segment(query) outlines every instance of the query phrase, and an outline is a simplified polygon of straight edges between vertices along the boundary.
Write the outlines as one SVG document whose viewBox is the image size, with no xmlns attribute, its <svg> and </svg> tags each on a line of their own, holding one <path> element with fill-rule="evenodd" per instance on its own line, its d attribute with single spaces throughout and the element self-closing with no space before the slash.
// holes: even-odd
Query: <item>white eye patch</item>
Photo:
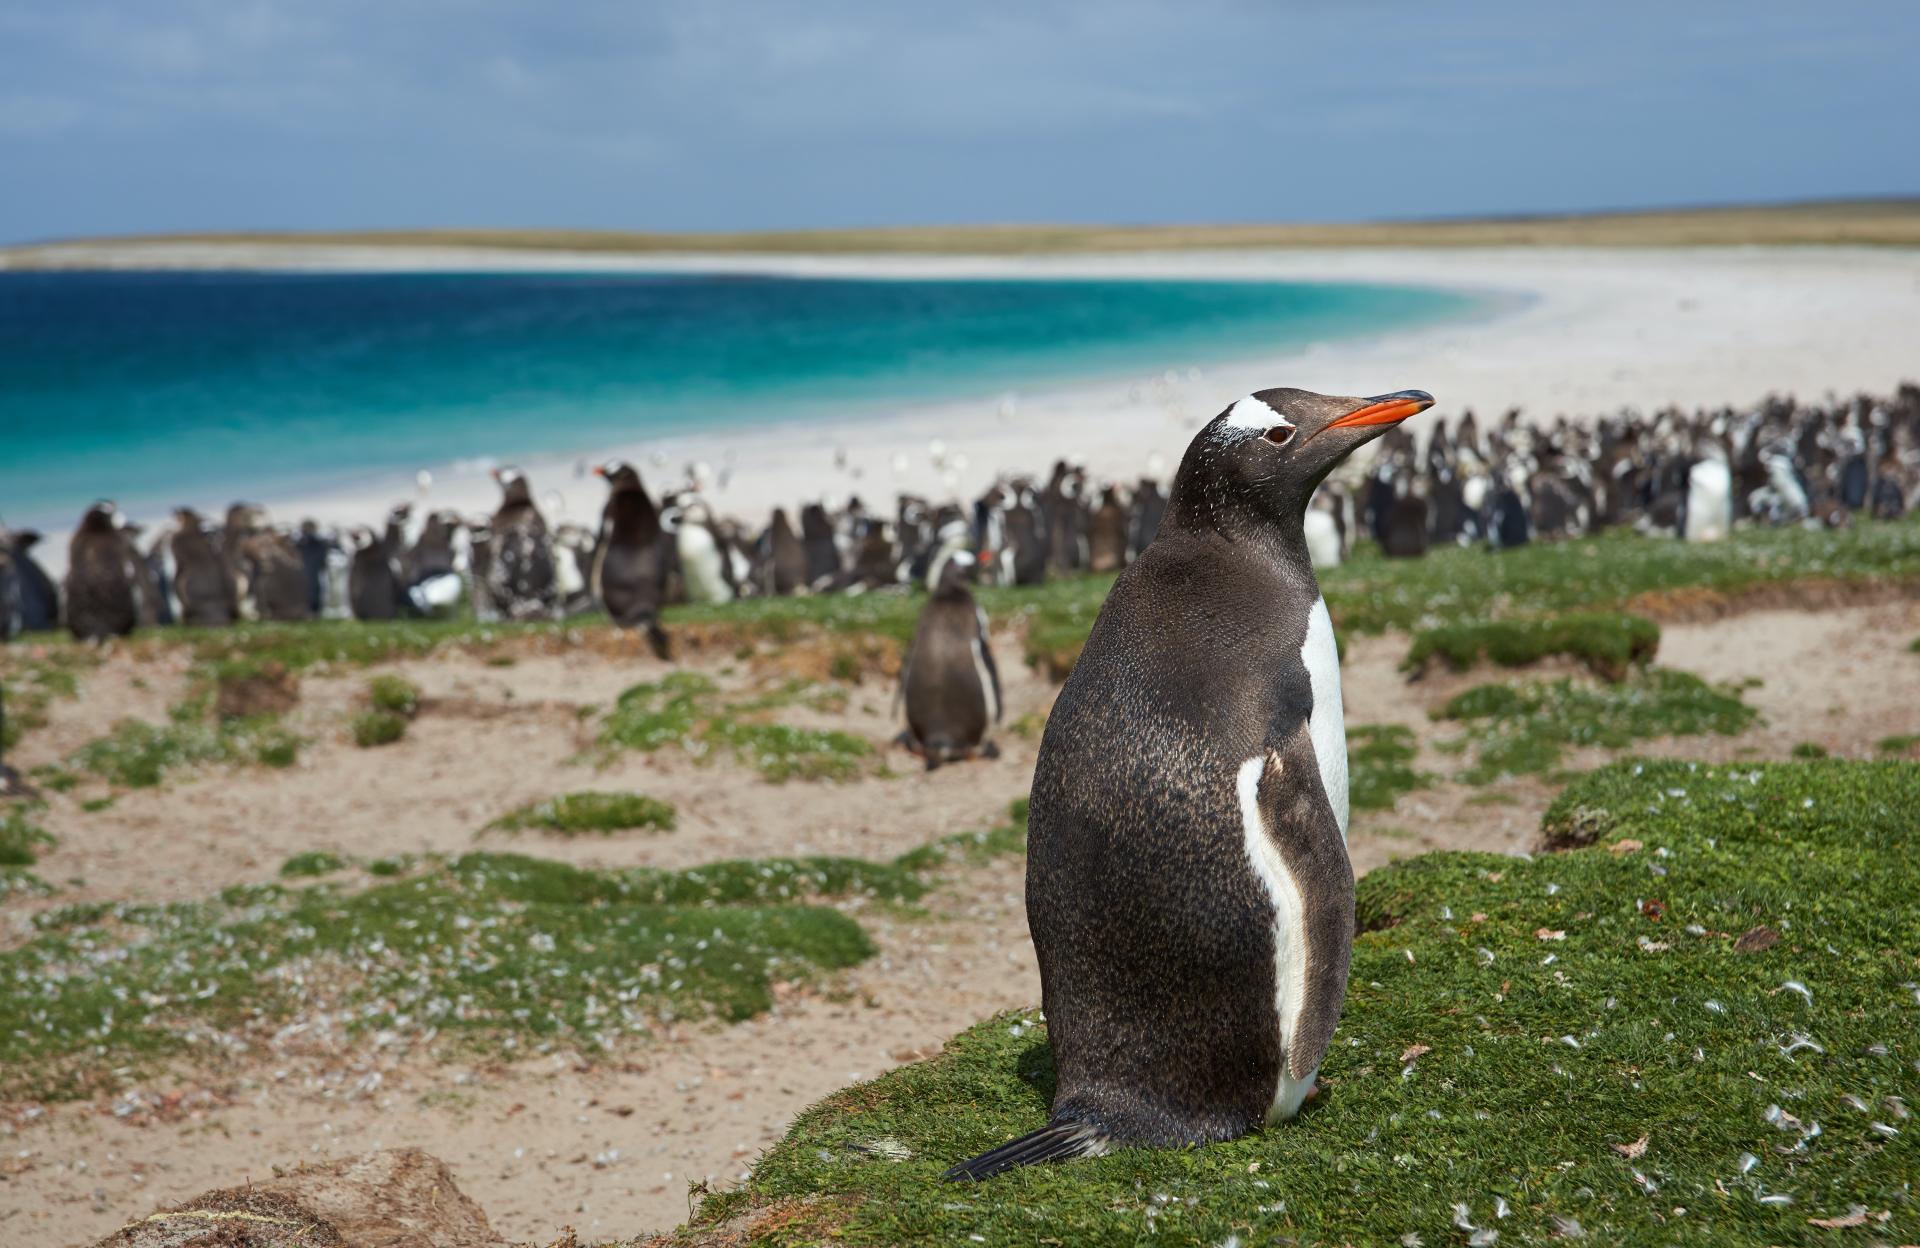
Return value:
<svg viewBox="0 0 1920 1248">
<path fill-rule="evenodd" d="M 1250 395 L 1237 401 L 1228 413 L 1226 424 L 1230 427 L 1261 433 L 1276 427 L 1295 428 L 1294 424 L 1261 399 Z"/>
</svg>

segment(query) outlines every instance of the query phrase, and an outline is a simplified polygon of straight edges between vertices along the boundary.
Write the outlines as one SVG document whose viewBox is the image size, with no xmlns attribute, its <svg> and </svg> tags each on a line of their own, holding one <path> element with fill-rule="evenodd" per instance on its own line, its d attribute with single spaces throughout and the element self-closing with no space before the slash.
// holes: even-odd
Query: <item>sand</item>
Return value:
<svg viewBox="0 0 1920 1248">
<path fill-rule="evenodd" d="M 597 1240 L 669 1226 L 687 1216 L 689 1184 L 732 1183 L 803 1107 L 847 1084 L 936 1051 L 947 1036 L 998 1010 L 1029 1008 L 1039 996 L 1016 859 L 953 874 L 918 918 L 870 908 L 859 913 L 881 951 L 825 992 L 788 992 L 769 1015 L 733 1027 L 677 1025 L 662 1040 L 589 1061 L 569 1052 L 509 1065 L 440 1064 L 425 1056 L 296 1036 L 276 1051 L 164 1073 L 121 1095 L 73 1105 L 0 1105 L 0 1243 L 84 1244 L 150 1207 L 293 1163 L 413 1144 L 442 1157 L 504 1235 L 544 1243 L 566 1224 Z M 455 653 L 392 665 L 426 691 L 423 713 L 403 742 L 376 750 L 356 750 L 343 735 L 365 671 L 307 677 L 292 722 L 313 740 L 294 772 L 210 769 L 122 796 L 107 811 L 83 811 L 97 784 L 55 797 L 39 820 L 60 839 L 36 869 L 66 886 L 56 900 L 10 902 L 0 917 L 0 948 L 26 938 L 25 915 L 57 901 L 196 898 L 231 884 L 270 880 L 287 855 L 322 847 L 360 856 L 492 846 L 588 864 L 680 866 L 734 856 L 821 852 L 885 858 L 944 833 L 990 826 L 1029 785 L 1036 744 L 1003 731 L 1001 759 L 923 774 L 896 753 L 894 773 L 843 784 L 770 784 L 728 761 L 701 768 L 672 753 L 625 756 L 604 772 L 575 760 L 583 735 L 575 713 L 664 668 L 590 647 L 555 655 L 529 646 L 509 668 Z M 1903 646 L 1920 631 L 1920 599 L 1891 595 L 1886 602 L 1813 612 L 1767 610 L 1666 628 L 1659 660 L 1719 681 L 1760 680 L 1746 695 L 1767 720 L 1743 735 L 1651 741 L 1646 752 L 1713 761 L 1780 759 L 1805 740 L 1847 757 L 1874 757 L 1881 736 L 1920 731 L 1911 696 L 1920 664 Z M 1526 779 L 1479 790 L 1447 781 L 1403 796 L 1394 810 L 1355 813 L 1351 847 L 1357 871 L 1434 847 L 1517 853 L 1532 847 L 1551 788 Z M 1484 673 L 1434 673 L 1410 683 L 1397 669 L 1406 637 L 1352 638 L 1342 676 L 1349 724 L 1405 723 L 1420 739 L 1419 768 L 1445 776 L 1459 764 L 1434 746 L 1450 733 L 1428 713 Z M 139 659 L 124 648 L 86 678 L 80 699 L 54 702 L 49 725 L 27 736 L 16 762 L 51 762 L 129 713 L 157 720 L 182 691 L 185 665 L 177 653 Z M 474 837 L 485 821 L 522 802 L 588 787 L 637 789 L 680 804 L 682 825 L 666 835 Z M 809 711 L 808 721 L 883 741 L 892 734 L 886 683 L 870 677 L 839 711 Z M 1016 637 L 999 635 L 1010 720 L 1047 709 L 1056 689 L 1016 663 Z M 772 667 L 709 655 L 688 663 L 732 689 L 784 678 Z M 1566 760 L 1582 768 L 1605 760 L 1591 751 Z"/>
<path fill-rule="evenodd" d="M 1438 396 L 1442 413 L 1521 406 L 1534 416 L 1585 415 L 1631 406 L 1749 404 L 1770 392 L 1884 391 L 1920 374 L 1912 327 L 1920 322 L 1920 250 L 1895 248 L 1350 249 L 1176 252 L 1061 256 L 644 256 L 442 248 L 173 244 L 94 246 L 88 260 L 101 265 L 357 270 L 699 271 L 871 277 L 1138 277 L 1398 283 L 1468 290 L 1497 297 L 1495 309 L 1480 318 L 1202 368 L 1190 359 L 1143 359 L 1135 374 L 1020 391 L 1011 379 L 981 378 L 977 397 L 843 422 L 743 429 L 629 445 L 570 445 L 564 430 L 542 431 L 542 442 L 568 451 L 521 457 L 540 495 L 559 494 L 555 518 L 594 523 L 603 493 L 584 468 L 612 454 L 640 463 L 651 484 L 675 484 L 696 460 L 728 472 L 718 507 L 760 524 L 768 507 L 819 496 L 888 499 L 901 488 L 933 496 L 973 495 L 1001 470 L 1041 471 L 1058 456 L 1082 457 L 1096 475 L 1126 480 L 1176 464 L 1194 428 L 1246 392 L 1279 384 L 1352 395 L 1422 387 Z M 376 522 L 394 501 L 419 499 L 411 472 L 371 475 L 348 490 L 281 497 L 235 486 L 286 520 L 311 517 L 339 525 Z M 429 505 L 485 513 L 498 501 L 486 461 L 433 464 Z M 941 466 L 928 453 L 937 438 L 949 451 Z M 216 512 L 231 499 L 197 500 Z"/>
</svg>

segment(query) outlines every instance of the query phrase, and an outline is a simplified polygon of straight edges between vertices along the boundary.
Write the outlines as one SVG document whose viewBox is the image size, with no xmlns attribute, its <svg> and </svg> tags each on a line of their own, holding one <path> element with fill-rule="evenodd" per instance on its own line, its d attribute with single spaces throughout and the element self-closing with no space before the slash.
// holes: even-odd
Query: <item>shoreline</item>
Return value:
<svg viewBox="0 0 1920 1248">
<path fill-rule="evenodd" d="M 539 495 L 558 490 L 566 506 L 552 521 L 596 522 L 602 493 L 577 467 L 615 455 L 635 462 L 652 490 L 678 483 L 685 465 L 699 460 L 730 472 L 729 486 L 713 494 L 716 509 L 761 526 L 770 506 L 860 493 L 871 508 L 890 510 L 895 492 L 972 496 L 1003 469 L 1042 473 L 1056 457 L 1081 458 L 1096 477 L 1130 481 L 1160 462 L 1159 475 L 1172 471 L 1195 428 L 1242 394 L 1277 384 L 1354 395 L 1411 387 L 1430 390 L 1450 419 L 1469 406 L 1485 417 L 1518 405 L 1535 419 L 1588 416 L 1625 407 L 1744 405 L 1772 392 L 1889 391 L 1920 373 L 1908 326 L 1920 322 L 1920 248 L 1381 248 L 1044 255 L 900 255 L 511 253 L 476 248 L 167 244 L 92 249 L 149 267 L 345 272 L 689 272 L 876 279 L 974 278 L 1078 278 L 1341 282 L 1436 287 L 1500 301 L 1492 311 L 1398 332 L 1340 340 L 1178 372 L 1166 360 L 1129 375 L 1054 382 L 1022 392 L 984 379 L 978 398 L 904 405 L 892 415 L 760 425 L 519 459 Z M 373 471 L 350 487 L 272 493 L 256 498 L 280 521 L 373 525 L 395 501 L 421 501 L 410 471 Z M 484 461 L 437 465 L 425 506 L 486 514 L 497 500 Z M 65 564 L 65 529 L 45 522 L 47 569 Z M 966 466 L 935 467 L 927 449 L 937 438 Z"/>
</svg>

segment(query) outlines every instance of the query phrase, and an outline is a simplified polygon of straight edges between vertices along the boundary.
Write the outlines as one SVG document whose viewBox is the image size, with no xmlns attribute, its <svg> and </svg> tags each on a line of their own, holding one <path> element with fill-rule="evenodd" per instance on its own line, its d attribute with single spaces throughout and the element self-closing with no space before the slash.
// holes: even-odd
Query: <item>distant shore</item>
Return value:
<svg viewBox="0 0 1920 1248">
<path fill-rule="evenodd" d="M 1612 247 L 1821 246 L 1920 246 L 1920 197 L 1875 197 L 1781 203 L 1550 215 L 1339 223 L 1167 225 L 1040 225 L 920 226 L 744 232 L 655 232 L 620 230 L 461 228 L 311 232 L 236 231 L 44 241 L 0 247 L 0 268 L 135 267 L 197 253 L 203 263 L 265 247 L 288 257 L 306 248 L 413 249 L 475 248 L 489 251 L 586 253 L 607 256 L 677 254 L 1085 255 L 1149 251 L 1292 248 L 1598 246 Z"/>
<path fill-rule="evenodd" d="M 979 400 L 907 408 L 892 417 L 684 436 L 594 452 L 632 459 L 653 488 L 675 484 L 690 461 L 730 469 L 716 506 L 758 525 L 773 505 L 854 493 L 889 509 L 896 490 L 972 496 L 1001 470 L 1040 472 L 1058 456 L 1081 458 L 1096 476 L 1130 480 L 1156 464 L 1169 473 L 1196 427 L 1243 393 L 1277 384 L 1356 395 L 1418 386 L 1438 395 L 1442 415 L 1520 407 L 1536 418 L 1589 415 L 1629 407 L 1743 405 L 1772 392 L 1885 391 L 1920 374 L 1912 327 L 1920 322 L 1920 248 L 1385 248 L 1146 251 L 1104 255 L 614 254 L 489 248 L 175 241 L 112 254 L 152 267 L 366 270 L 646 270 L 863 277 L 1121 277 L 1368 282 L 1433 286 L 1507 297 L 1497 315 L 1173 374 L 1146 360 L 1138 374 L 1026 392 L 1007 379 L 982 377 Z M 309 517 L 334 525 L 373 523 L 396 501 L 417 497 L 411 473 L 391 473 L 328 494 L 258 498 L 283 522 Z M 565 519 L 593 524 L 602 496 L 576 456 L 522 460 L 539 494 L 551 488 L 565 497 Z M 483 465 L 436 465 L 427 505 L 484 514 L 496 499 Z M 967 460 L 951 485 L 928 451 L 935 439 Z M 54 530 L 45 552 L 64 563 L 65 532 Z"/>
</svg>

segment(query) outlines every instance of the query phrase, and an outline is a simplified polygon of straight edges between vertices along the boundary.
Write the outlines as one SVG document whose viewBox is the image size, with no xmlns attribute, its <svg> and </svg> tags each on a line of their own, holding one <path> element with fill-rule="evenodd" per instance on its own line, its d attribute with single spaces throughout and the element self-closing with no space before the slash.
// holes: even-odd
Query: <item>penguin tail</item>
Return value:
<svg viewBox="0 0 1920 1248">
<path fill-rule="evenodd" d="M 1103 1155 L 1111 1149 L 1111 1141 L 1098 1129 L 1082 1123 L 1056 1121 L 1036 1131 L 1017 1138 L 969 1160 L 956 1164 L 942 1175 L 945 1180 L 963 1182 L 981 1181 L 1007 1170 L 1019 1167 Z"/>
</svg>

